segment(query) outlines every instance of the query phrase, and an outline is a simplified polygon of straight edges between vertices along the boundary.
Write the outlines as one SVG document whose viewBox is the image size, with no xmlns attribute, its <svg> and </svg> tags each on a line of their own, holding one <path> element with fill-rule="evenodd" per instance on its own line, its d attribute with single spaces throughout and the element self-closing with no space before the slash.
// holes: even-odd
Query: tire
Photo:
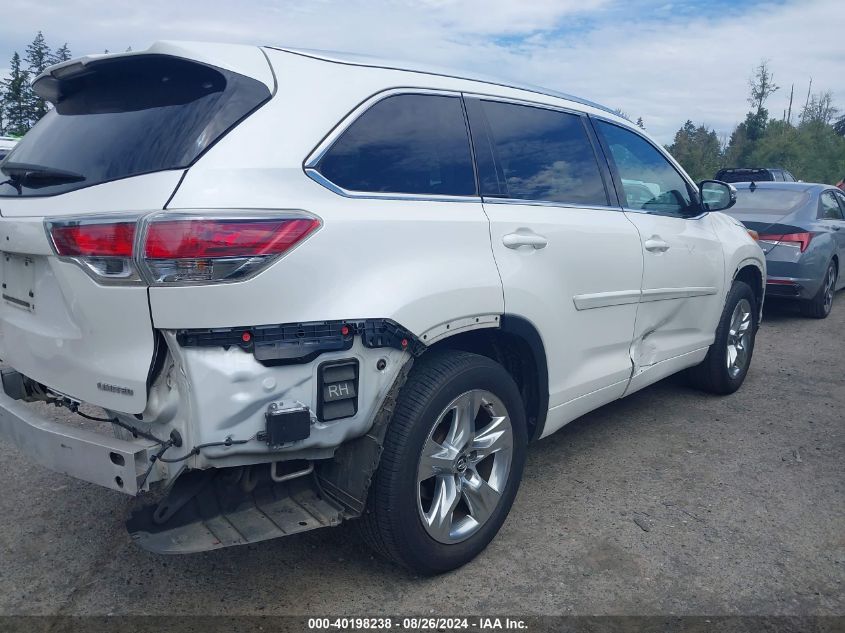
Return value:
<svg viewBox="0 0 845 633">
<path fill-rule="evenodd" d="M 818 292 L 812 299 L 800 302 L 800 309 L 803 316 L 812 318 L 823 319 L 830 315 L 837 279 L 837 272 L 835 262 L 831 261 L 826 271 L 821 285 Z"/>
<path fill-rule="evenodd" d="M 491 542 L 505 520 L 516 495 L 523 472 L 527 442 L 525 411 L 517 385 L 502 366 L 486 357 L 466 352 L 445 350 L 430 352 L 417 361 L 400 393 L 385 439 L 380 464 L 370 488 L 365 512 L 356 523 L 364 540 L 381 555 L 419 574 L 432 575 L 458 568 L 473 559 Z M 464 433 L 471 426 L 476 431 L 498 431 L 495 435 Z M 470 412 L 477 401 L 478 414 L 461 416 L 458 411 Z M 458 424 L 456 420 L 472 420 L 469 426 Z M 438 521 L 438 516 L 448 515 L 448 521 Z"/>
<path fill-rule="evenodd" d="M 707 392 L 724 395 L 733 393 L 742 385 L 751 364 L 759 316 L 756 298 L 750 286 L 742 281 L 735 281 L 727 296 L 725 304 L 716 332 L 714 342 L 709 349 L 706 357 L 700 364 L 688 370 L 688 376 L 693 386 Z M 739 337 L 733 334 L 732 325 L 738 314 L 741 324 Z M 747 321 L 744 317 L 747 311 L 748 316 Z"/>
</svg>

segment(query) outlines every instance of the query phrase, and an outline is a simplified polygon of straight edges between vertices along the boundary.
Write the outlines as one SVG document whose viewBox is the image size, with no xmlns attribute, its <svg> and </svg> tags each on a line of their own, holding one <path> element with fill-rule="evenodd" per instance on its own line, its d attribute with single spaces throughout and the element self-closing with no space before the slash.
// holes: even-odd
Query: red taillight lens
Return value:
<svg viewBox="0 0 845 633">
<path fill-rule="evenodd" d="M 259 257 L 283 254 L 319 226 L 319 220 L 308 218 L 287 219 L 228 220 L 200 219 L 161 220 L 152 222 L 147 231 L 144 253 L 145 259 L 210 259 L 234 257 Z"/>
<path fill-rule="evenodd" d="M 51 236 L 58 254 L 62 256 L 77 257 L 110 257 L 127 258 L 132 256 L 132 251 L 136 225 L 135 221 L 125 222 L 55 225 L 51 226 Z"/>
<path fill-rule="evenodd" d="M 259 213 L 238 212 L 216 215 L 160 212 L 139 218 L 90 216 L 49 219 L 45 222 L 57 254 L 79 264 L 98 282 L 113 283 L 192 284 L 242 280 L 262 270 L 316 230 L 322 224 L 317 217 L 301 211 L 286 211 L 275 215 Z M 146 228 L 137 251 L 132 248 L 139 226 Z"/>
<path fill-rule="evenodd" d="M 799 247 L 802 253 L 806 251 L 813 237 L 813 233 L 807 232 L 798 233 L 779 235 L 774 235 L 768 234 L 759 236 L 759 240 L 795 246 Z"/>
</svg>

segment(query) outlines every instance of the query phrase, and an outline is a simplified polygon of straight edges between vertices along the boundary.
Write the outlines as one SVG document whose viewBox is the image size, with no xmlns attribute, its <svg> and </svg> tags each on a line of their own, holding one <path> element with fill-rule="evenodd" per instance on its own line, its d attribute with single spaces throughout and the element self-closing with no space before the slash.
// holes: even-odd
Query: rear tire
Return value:
<svg viewBox="0 0 845 633">
<path fill-rule="evenodd" d="M 516 383 L 502 366 L 486 357 L 465 352 L 444 350 L 429 352 L 417 361 L 400 393 L 385 439 L 380 464 L 372 483 L 364 515 L 356 523 L 365 542 L 383 556 L 418 573 L 428 575 L 449 571 L 468 563 L 490 543 L 505 520 L 516 495 L 524 467 L 527 439 L 524 407 Z"/>
<path fill-rule="evenodd" d="M 822 319 L 827 317 L 831 311 L 837 278 L 837 274 L 835 262 L 833 260 L 826 271 L 822 284 L 817 293 L 812 299 L 800 302 L 800 309 L 803 316 L 813 318 Z"/>
<path fill-rule="evenodd" d="M 758 309 L 755 295 L 749 285 L 740 281 L 735 281 L 730 290 L 716 332 L 715 339 L 703 362 L 687 371 L 692 386 L 711 393 L 725 395 L 735 392 L 742 385 L 751 363 L 758 322 Z"/>
</svg>

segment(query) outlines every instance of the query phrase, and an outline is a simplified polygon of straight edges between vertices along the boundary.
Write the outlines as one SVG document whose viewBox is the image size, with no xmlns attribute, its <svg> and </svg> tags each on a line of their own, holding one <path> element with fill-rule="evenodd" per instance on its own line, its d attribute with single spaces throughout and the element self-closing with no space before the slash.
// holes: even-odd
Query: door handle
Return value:
<svg viewBox="0 0 845 633">
<path fill-rule="evenodd" d="M 536 249 L 542 249 L 549 243 L 546 237 L 532 233 L 517 233 L 508 234 L 502 237 L 502 242 L 507 248 L 516 249 L 522 246 L 530 246 Z"/>
<path fill-rule="evenodd" d="M 666 251 L 670 248 L 669 244 L 657 236 L 653 236 L 645 241 L 644 244 L 645 249 L 650 252 L 661 253 Z"/>
</svg>

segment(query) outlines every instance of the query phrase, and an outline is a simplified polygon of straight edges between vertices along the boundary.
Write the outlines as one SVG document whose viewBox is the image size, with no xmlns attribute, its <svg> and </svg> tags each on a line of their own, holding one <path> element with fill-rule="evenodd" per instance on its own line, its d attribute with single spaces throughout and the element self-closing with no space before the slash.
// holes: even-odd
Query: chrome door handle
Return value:
<svg viewBox="0 0 845 633">
<path fill-rule="evenodd" d="M 658 237 L 655 236 L 645 241 L 644 245 L 645 249 L 651 252 L 661 253 L 664 252 L 670 248 L 670 245 L 666 242 Z"/>
<path fill-rule="evenodd" d="M 522 246 L 530 246 L 536 249 L 542 249 L 549 243 L 546 237 L 532 233 L 512 233 L 503 236 L 502 241 L 507 248 L 516 249 Z"/>
</svg>

